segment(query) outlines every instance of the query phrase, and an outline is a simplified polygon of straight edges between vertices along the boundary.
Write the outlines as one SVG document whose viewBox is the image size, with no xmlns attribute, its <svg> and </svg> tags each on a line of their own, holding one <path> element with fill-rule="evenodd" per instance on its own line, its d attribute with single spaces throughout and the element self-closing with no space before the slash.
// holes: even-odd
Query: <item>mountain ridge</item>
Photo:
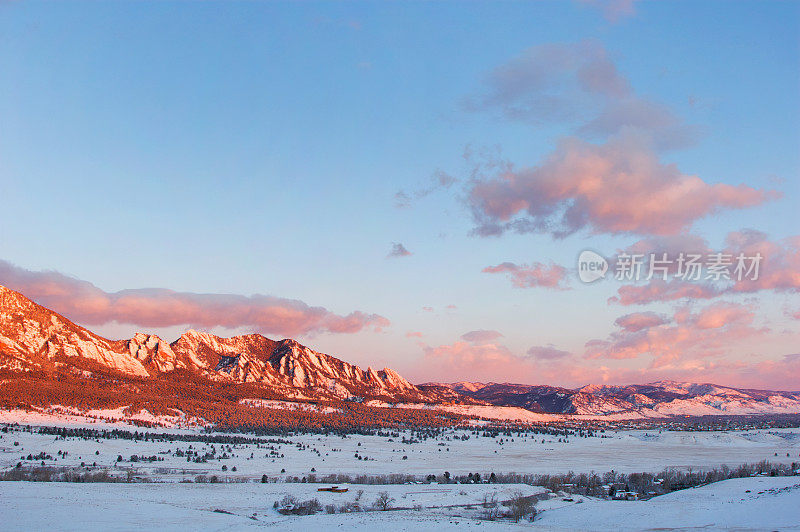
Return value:
<svg viewBox="0 0 800 532">
<path fill-rule="evenodd" d="M 471 381 L 413 384 L 391 369 L 362 368 L 327 354 L 316 351 L 292 339 L 273 340 L 256 333 L 225 338 L 190 328 L 171 344 L 156 335 L 140 332 L 125 340 L 109 340 L 30 300 L 22 294 L 0 285 L 0 370 L 12 377 L 36 373 L 46 379 L 94 379 L 135 390 L 140 386 L 131 382 L 173 380 L 205 391 L 204 383 L 216 383 L 226 390 L 238 387 L 250 397 L 263 396 L 280 400 L 377 402 L 391 406 L 421 403 L 441 409 L 450 405 L 482 407 L 520 408 L 535 414 L 552 414 L 568 416 L 627 416 L 631 418 L 701 415 L 734 415 L 800 413 L 800 392 L 777 391 L 736 388 L 708 383 L 687 383 L 660 381 L 646 384 L 608 385 L 591 384 L 573 389 L 555 386 Z"/>
<path fill-rule="evenodd" d="M 326 354 L 315 351 L 292 339 L 273 340 L 256 333 L 225 338 L 191 329 L 170 344 L 157 335 L 140 332 L 126 340 L 108 340 L 74 323 L 65 317 L 33 302 L 20 293 L 0 285 L 0 368 L 15 371 L 68 371 L 97 372 L 102 369 L 134 377 L 156 377 L 179 370 L 184 370 L 201 378 L 242 383 L 256 383 L 277 388 L 311 389 L 324 397 L 349 398 L 356 396 L 411 400 L 440 400 L 440 395 L 423 392 L 390 368 L 375 370 L 369 367 L 365 370 Z"/>
<path fill-rule="evenodd" d="M 436 383 L 437 386 L 444 386 L 481 401 L 498 406 L 518 406 L 534 412 L 582 415 L 615 414 L 634 411 L 665 416 L 678 415 L 744 415 L 764 413 L 800 413 L 800 392 L 737 388 L 709 383 L 699 383 L 668 381 L 663 380 L 644 384 L 612 385 L 587 385 L 573 389 L 546 385 L 530 385 L 510 383 L 481 383 L 472 381 L 449 383 Z"/>
</svg>

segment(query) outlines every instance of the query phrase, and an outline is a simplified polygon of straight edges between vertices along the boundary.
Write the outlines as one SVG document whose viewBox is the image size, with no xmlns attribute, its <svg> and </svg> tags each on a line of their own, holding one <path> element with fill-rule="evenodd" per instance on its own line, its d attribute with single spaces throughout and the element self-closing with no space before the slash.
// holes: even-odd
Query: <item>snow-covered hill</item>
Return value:
<svg viewBox="0 0 800 532">
<path fill-rule="evenodd" d="M 680 383 L 669 380 L 640 385 L 613 386 L 607 385 L 588 385 L 575 390 L 550 386 L 501 383 L 489 383 L 461 382 L 437 385 L 447 387 L 469 397 L 498 406 L 519 407 L 538 413 L 569 414 L 588 416 L 628 414 L 627 418 L 644 417 L 727 415 L 789 414 L 800 413 L 800 392 L 743 389 L 739 389 L 712 384 Z"/>
</svg>

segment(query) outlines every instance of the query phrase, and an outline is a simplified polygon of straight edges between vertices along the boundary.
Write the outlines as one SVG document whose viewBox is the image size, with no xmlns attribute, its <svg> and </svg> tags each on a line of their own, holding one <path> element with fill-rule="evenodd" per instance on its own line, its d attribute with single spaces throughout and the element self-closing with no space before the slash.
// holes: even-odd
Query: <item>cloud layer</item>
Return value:
<svg viewBox="0 0 800 532">
<path fill-rule="evenodd" d="M 775 193 L 757 189 L 744 185 L 710 184 L 695 176 L 683 174 L 673 165 L 661 163 L 655 153 L 638 139 L 625 135 L 598 146 L 572 137 L 562 140 L 557 148 L 540 166 L 528 168 L 508 168 L 491 177 L 474 182 L 468 192 L 468 200 L 476 225 L 474 232 L 481 236 L 499 235 L 508 231 L 520 233 L 550 233 L 557 237 L 564 237 L 583 229 L 596 233 L 662 235 L 673 235 L 685 230 L 698 220 L 725 209 L 738 209 L 755 206 L 775 197 Z"/>
<path fill-rule="evenodd" d="M 75 279 L 54 271 L 32 272 L 0 259 L 0 283 L 25 295 L 38 303 L 54 310 L 81 324 L 100 325 L 113 322 L 138 325 L 144 327 L 164 327 L 184 325 L 200 328 L 224 327 L 229 328 L 247 327 L 263 333 L 290 336 L 320 333 L 354 333 L 370 328 L 378 330 L 389 325 L 390 321 L 383 316 L 356 311 L 346 315 L 338 315 L 322 307 L 312 307 L 301 301 L 265 295 L 205 294 L 178 292 L 165 289 L 138 289 L 106 292 L 86 281 Z"/>
<path fill-rule="evenodd" d="M 727 302 L 719 302 L 709 305 L 695 314 L 685 307 L 679 308 L 670 320 L 649 312 L 629 314 L 618 319 L 615 324 L 621 329 L 614 332 L 605 340 L 593 340 L 586 343 L 586 358 L 633 359 L 645 356 L 651 357 L 651 367 L 656 368 L 674 367 L 680 361 L 694 360 L 727 354 L 739 341 L 765 334 L 769 329 L 754 326 L 755 313 L 750 306 Z"/>
<path fill-rule="evenodd" d="M 705 258 L 708 254 L 720 253 L 731 257 L 734 265 L 738 256 L 753 257 L 759 254 L 762 258 L 758 270 L 758 279 L 753 279 L 754 275 L 743 275 L 741 279 L 736 276 L 716 282 L 706 280 L 694 281 L 675 279 L 665 280 L 658 278 L 643 284 L 630 284 L 619 287 L 616 296 L 610 298 L 609 302 L 624 305 L 635 305 L 682 300 L 710 299 L 726 295 L 749 294 L 767 290 L 788 293 L 800 293 L 800 235 L 776 241 L 771 241 L 765 233 L 750 228 L 728 233 L 723 249 L 714 251 L 704 239 L 690 235 L 686 235 L 669 239 L 656 238 L 640 240 L 625 251 L 629 253 L 640 253 L 645 254 L 666 252 L 672 259 L 681 252 L 702 254 Z M 675 274 L 675 265 L 669 272 Z"/>
<path fill-rule="evenodd" d="M 661 161 L 661 151 L 689 146 L 698 138 L 698 129 L 686 123 L 665 106 L 638 95 L 617 68 L 608 51 L 597 41 L 542 45 L 530 48 L 487 73 L 481 93 L 467 100 L 467 110 L 497 113 L 503 118 L 536 126 L 555 125 L 570 128 L 572 132 L 558 141 L 554 150 L 534 166 L 518 166 L 498 160 L 475 166 L 465 194 L 475 222 L 474 235 L 495 236 L 506 232 L 550 234 L 558 238 L 583 230 L 595 233 L 657 235 L 674 235 L 686 230 L 696 221 L 724 210 L 752 207 L 779 196 L 776 192 L 756 189 L 743 184 L 709 183 L 697 176 L 683 173 L 675 165 Z M 632 2 L 613 2 L 614 9 L 631 10 Z"/>
<path fill-rule="evenodd" d="M 422 365 L 415 368 L 421 379 L 453 382 L 459 380 L 550 384 L 577 387 L 592 383 L 625 384 L 671 380 L 715 383 L 736 386 L 794 390 L 797 386 L 796 376 L 800 370 L 800 353 L 759 360 L 738 360 L 724 355 L 740 341 L 759 338 L 768 333 L 766 328 L 754 326 L 755 312 L 751 307 L 728 302 L 719 302 L 693 312 L 687 307 L 681 307 L 671 316 L 645 312 L 621 316 L 616 323 L 619 329 L 606 340 L 588 342 L 586 354 L 581 357 L 551 345 L 532 346 L 524 354 L 517 353 L 502 343 L 498 332 L 482 330 L 466 333 L 455 343 L 433 346 L 418 342 L 424 353 Z"/>
<path fill-rule="evenodd" d="M 481 272 L 494 274 L 501 273 L 506 275 L 514 286 L 520 288 L 530 288 L 539 287 L 555 289 L 566 289 L 566 283 L 567 269 L 562 266 L 555 264 L 545 264 L 537 262 L 519 265 L 511 262 L 505 262 L 497 265 L 484 268 Z"/>
<path fill-rule="evenodd" d="M 579 2 L 600 9 L 604 17 L 610 22 L 615 23 L 625 18 L 635 15 L 635 9 L 634 5 L 636 0 L 579 0 Z"/>
<path fill-rule="evenodd" d="M 475 330 L 466 333 L 461 336 L 461 339 L 471 343 L 482 344 L 490 343 L 503 336 L 500 332 L 493 330 Z"/>
<path fill-rule="evenodd" d="M 627 78 L 619 71 L 610 54 L 600 42 L 590 40 L 573 43 L 552 43 L 530 47 L 515 57 L 491 70 L 486 76 L 480 93 L 467 99 L 465 106 L 468 111 L 485 111 L 497 113 L 503 118 L 536 126 L 554 124 L 572 126 L 574 134 L 587 138 L 605 138 L 626 131 L 660 149 L 675 149 L 693 144 L 699 136 L 699 129 L 685 123 L 667 107 L 636 94 Z"/>
</svg>

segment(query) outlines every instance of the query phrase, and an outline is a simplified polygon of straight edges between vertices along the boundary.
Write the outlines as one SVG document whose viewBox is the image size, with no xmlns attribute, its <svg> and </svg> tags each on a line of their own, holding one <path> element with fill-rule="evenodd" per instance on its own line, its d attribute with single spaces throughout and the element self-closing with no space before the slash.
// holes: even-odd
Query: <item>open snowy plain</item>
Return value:
<svg viewBox="0 0 800 532">
<path fill-rule="evenodd" d="M 453 475 L 519 473 L 657 472 L 667 468 L 695 471 L 767 460 L 774 463 L 800 462 L 800 429 L 720 431 L 610 430 L 589 437 L 537 434 L 487 435 L 480 429 L 448 429 L 427 438 L 412 432 L 378 435 L 334 435 L 294 434 L 261 437 L 239 444 L 191 440 L 208 435 L 196 429 L 138 429 L 125 424 L 72 424 L 68 427 L 140 431 L 139 439 L 60 436 L 38 432 L 23 425 L 6 425 L 0 436 L 0 470 L 40 466 L 76 468 L 81 471 L 108 471 L 115 475 L 146 479 L 151 483 L 0 482 L 1 530 L 129 530 L 143 528 L 225 530 L 265 527 L 287 530 L 305 530 L 322 528 L 353 529 L 379 526 L 388 530 L 470 529 L 617 530 L 676 529 L 800 530 L 800 476 L 734 479 L 638 501 L 614 501 L 550 492 L 544 488 L 519 484 L 439 484 L 435 483 L 380 485 L 350 484 L 346 493 L 319 492 L 320 483 L 291 481 L 293 477 L 313 480 L 329 474 L 366 475 L 408 474 L 422 477 L 432 474 L 440 478 L 446 470 Z M 538 515 L 534 522 L 487 521 L 487 499 L 502 503 L 520 495 L 535 498 Z M 272 506 L 289 494 L 299 501 L 318 499 L 322 507 L 335 506 L 337 513 L 305 516 L 283 516 Z M 389 496 L 391 510 L 339 513 L 342 506 L 355 503 L 368 510 L 383 491 Z M 189 440 L 152 441 L 155 434 L 177 434 Z M 214 475 L 222 481 L 217 484 L 189 482 Z"/>
<path fill-rule="evenodd" d="M 18 463 L 38 465 L 40 461 L 24 460 L 28 455 L 49 454 L 54 460 L 46 460 L 45 466 L 77 466 L 81 463 L 107 467 L 127 467 L 156 478 L 179 480 L 202 474 L 258 479 L 263 475 L 282 480 L 287 476 L 324 475 L 328 474 L 369 475 L 398 473 L 423 476 L 448 471 L 454 475 L 477 473 L 515 473 L 618 472 L 657 472 L 669 467 L 695 470 L 767 460 L 778 463 L 800 462 L 800 429 L 689 432 L 683 431 L 608 430 L 593 437 L 564 437 L 539 434 L 487 437 L 469 430 L 444 430 L 438 436 L 420 440 L 407 431 L 396 436 L 352 435 L 343 436 L 307 434 L 261 438 L 261 443 L 226 445 L 201 442 L 65 438 L 17 430 L 0 436 L 0 468 L 10 468 Z M 198 464 L 186 455 L 213 453 L 215 458 Z M 157 462 L 130 462 L 132 455 L 160 458 Z M 152 432 L 184 434 L 194 432 L 160 429 Z M 125 430 L 145 430 L 127 426 Z"/>
<path fill-rule="evenodd" d="M 0 482 L 0 513 L 3 517 L 2 529 L 12 531 L 45 530 L 227 530 L 268 528 L 279 530 L 363 529 L 379 527 L 384 530 L 521 530 L 525 529 L 548 530 L 800 530 L 800 477 L 757 477 L 729 480 L 694 489 L 683 490 L 644 501 L 613 501 L 576 497 L 569 501 L 554 497 L 537 503 L 539 514 L 534 522 L 488 521 L 482 518 L 484 496 L 494 494 L 502 501 L 518 491 L 528 496 L 541 494 L 544 489 L 521 485 L 422 485 L 352 486 L 348 494 L 318 493 L 314 484 L 89 484 Z M 301 499 L 317 497 L 322 504 L 340 504 L 360 496 L 363 501 L 373 501 L 383 490 L 393 498 L 394 510 L 307 516 L 284 516 L 272 509 L 272 503 L 289 493 Z"/>
</svg>

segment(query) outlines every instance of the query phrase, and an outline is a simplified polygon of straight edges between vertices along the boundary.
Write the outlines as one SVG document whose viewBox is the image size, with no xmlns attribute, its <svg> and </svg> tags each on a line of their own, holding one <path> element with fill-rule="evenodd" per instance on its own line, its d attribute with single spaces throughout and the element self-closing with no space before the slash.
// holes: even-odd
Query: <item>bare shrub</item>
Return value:
<svg viewBox="0 0 800 532">
<path fill-rule="evenodd" d="M 496 507 L 497 505 L 496 493 L 489 494 L 484 494 L 482 504 L 483 508 L 489 508 Z"/>
<path fill-rule="evenodd" d="M 298 500 L 295 496 L 287 494 L 279 501 L 275 501 L 272 508 L 276 508 L 278 512 L 284 515 L 312 515 L 322 510 L 323 508 L 319 500 L 315 498 L 302 502 L 298 502 Z"/>
<path fill-rule="evenodd" d="M 499 508 L 496 506 L 490 506 L 485 509 L 482 515 L 482 518 L 491 521 L 495 521 L 499 516 Z"/>
<path fill-rule="evenodd" d="M 343 504 L 338 509 L 339 513 L 349 513 L 360 512 L 361 508 L 357 501 L 351 501 Z"/>
<path fill-rule="evenodd" d="M 287 508 L 294 507 L 299 503 L 296 497 L 290 494 L 286 494 L 280 501 L 276 501 L 274 507 L 278 507 Z"/>
<path fill-rule="evenodd" d="M 535 517 L 536 512 L 535 507 L 536 501 L 535 496 L 526 496 L 518 491 L 513 493 L 513 496 L 507 504 L 510 509 L 510 517 L 518 522 L 523 518 L 530 516 Z"/>
</svg>

